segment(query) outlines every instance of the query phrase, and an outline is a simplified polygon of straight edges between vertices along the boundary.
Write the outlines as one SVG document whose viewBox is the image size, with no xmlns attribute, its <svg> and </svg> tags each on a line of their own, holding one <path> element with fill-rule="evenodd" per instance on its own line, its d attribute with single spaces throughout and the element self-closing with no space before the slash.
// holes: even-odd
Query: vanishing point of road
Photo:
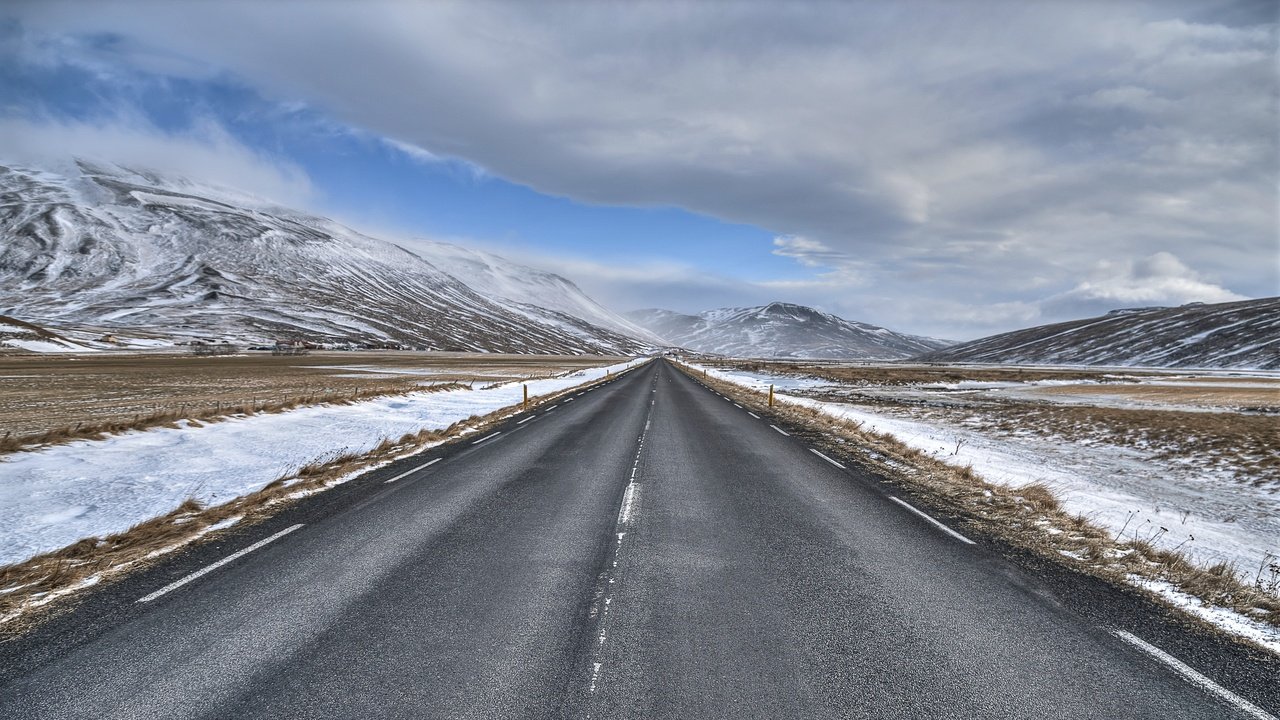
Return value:
<svg viewBox="0 0 1280 720">
<path fill-rule="evenodd" d="M 1240 666 L 1246 700 L 1134 636 L 1066 607 L 1061 592 L 978 540 L 895 496 L 877 479 L 804 445 L 803 438 L 709 390 L 661 360 L 555 404 L 518 415 L 487 436 L 469 438 L 380 469 L 220 542 L 206 544 L 108 588 L 23 639 L 0 645 L 0 718 L 42 718 L 1259 718 L 1276 711 L 1251 665 Z"/>
</svg>

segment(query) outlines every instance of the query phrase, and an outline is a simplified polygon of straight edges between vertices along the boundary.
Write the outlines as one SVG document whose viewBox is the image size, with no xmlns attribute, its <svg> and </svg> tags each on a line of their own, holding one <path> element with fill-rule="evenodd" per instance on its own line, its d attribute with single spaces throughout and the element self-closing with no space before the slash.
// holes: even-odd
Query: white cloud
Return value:
<svg viewBox="0 0 1280 720">
<path fill-rule="evenodd" d="M 1185 264 L 1172 253 L 1159 252 L 1144 258 L 1123 262 L 1100 261 L 1092 277 L 1080 283 L 1070 290 L 1046 299 L 1043 304 L 1046 314 L 1096 314 L 1119 308 L 1141 306 L 1174 306 L 1194 302 L 1216 303 L 1243 300 L 1247 298 L 1211 282 Z"/>
<path fill-rule="evenodd" d="M 119 116 L 110 120 L 96 123 L 29 119 L 10 117 L 0 119 L 0 162 L 36 163 L 65 161 L 71 158 L 105 161 L 130 167 L 151 169 L 209 184 L 220 185 L 287 205 L 304 205 L 311 199 L 313 190 L 305 172 L 292 164 L 258 154 L 238 142 L 221 127 L 209 122 L 199 124 L 188 132 L 166 133 L 140 119 Z"/>
<path fill-rule="evenodd" d="M 1280 283 L 1277 255 L 1278 103 L 1275 17 L 1231 2 L 1004 3 L 954 1 L 903 3 L 645 3 L 625 4 L 359 3 L 259 3 L 31 3 L 20 11 L 25 26 L 52 36 L 111 32 L 125 38 L 110 61 L 222 68 L 282 103 L 300 99 L 425 157 L 459 158 L 537 190 L 587 202 L 674 206 L 768 229 L 788 239 L 774 249 L 818 274 L 812 280 L 727 284 L 726 300 L 771 291 L 851 313 L 879 312 L 902 329 L 961 337 L 1045 313 L 1120 303 L 1275 294 Z M 666 269 L 629 287 L 702 298 L 724 284 L 705 272 Z M 1220 281 L 1173 273 L 1144 278 L 1140 260 L 1165 254 Z M 1117 276 L 1080 282 L 1101 258 L 1119 268 Z"/>
</svg>

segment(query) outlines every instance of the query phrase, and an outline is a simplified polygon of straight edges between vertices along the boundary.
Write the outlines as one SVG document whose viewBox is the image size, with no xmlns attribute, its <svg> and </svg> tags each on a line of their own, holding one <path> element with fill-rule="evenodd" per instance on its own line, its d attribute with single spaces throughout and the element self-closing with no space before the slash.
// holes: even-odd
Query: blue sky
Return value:
<svg viewBox="0 0 1280 720">
<path fill-rule="evenodd" d="M 25 108 L 43 121 L 94 122 L 113 119 L 126 107 L 132 122 L 165 133 L 184 134 L 200 123 L 214 122 L 248 150 L 299 167 L 313 185 L 307 204 L 313 209 L 367 228 L 554 255 L 589 256 L 604 262 L 673 260 L 751 280 L 813 274 L 786 258 L 772 254 L 774 233 L 749 225 L 726 222 L 671 206 L 633 207 L 585 203 L 543 193 L 502 179 L 465 160 L 432 157 L 389 143 L 375 135 L 343 126 L 320 111 L 302 106 L 274 104 L 229 77 L 167 78 L 118 67 L 108 76 L 70 65 L 42 66 L 8 62 L 0 71 L 0 102 L 11 108 Z M 114 42 L 110 37 L 87 37 L 85 43 L 109 55 Z"/>
<path fill-rule="evenodd" d="M 252 2 L 186 3 L 16 1 L 0 10 L 0 157 L 11 162 L 71 153 L 153 168 L 266 196 L 402 243 L 418 236 L 483 247 L 565 275 L 614 310 L 657 306 L 686 311 L 783 299 L 904 331 L 957 339 L 1137 306 L 1223 301 L 1280 294 L 1280 226 L 1276 3 L 1246 0 L 1016 3 L 994 0 L 786 4 L 736 3 Z"/>
</svg>

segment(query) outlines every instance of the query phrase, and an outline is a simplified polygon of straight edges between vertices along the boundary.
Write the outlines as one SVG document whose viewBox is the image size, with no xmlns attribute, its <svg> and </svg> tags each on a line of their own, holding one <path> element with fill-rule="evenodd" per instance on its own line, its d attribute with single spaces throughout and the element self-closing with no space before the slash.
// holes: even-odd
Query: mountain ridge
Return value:
<svg viewBox="0 0 1280 720">
<path fill-rule="evenodd" d="M 1100 316 L 1016 330 L 958 344 L 919 355 L 914 359 L 933 362 L 980 362 L 1010 364 L 1087 365 L 1252 369 L 1280 370 L 1280 297 L 1211 304 L 1195 303 L 1173 307 L 1121 308 Z"/>
<path fill-rule="evenodd" d="M 78 160 L 76 175 L 0 164 L 0 313 L 45 325 L 83 325 L 164 335 L 174 342 L 215 339 L 251 344 L 295 337 L 321 343 L 405 346 L 428 349 L 503 352 L 630 354 L 645 352 L 654 345 L 558 309 L 484 295 L 436 266 L 418 252 L 358 232 L 329 219 L 144 171 Z M 607 320 L 609 312 L 583 295 L 578 304 Z M 571 282 L 561 278 L 563 295 L 582 294 Z M 628 321 L 619 317 L 613 324 L 624 328 Z"/>
<path fill-rule="evenodd" d="M 900 359 L 947 345 L 946 341 L 904 334 L 866 323 L 849 320 L 802 305 L 774 301 L 764 306 L 719 308 L 692 315 L 656 308 L 628 312 L 624 315 L 676 345 L 700 352 L 742 357 L 817 359 Z"/>
</svg>

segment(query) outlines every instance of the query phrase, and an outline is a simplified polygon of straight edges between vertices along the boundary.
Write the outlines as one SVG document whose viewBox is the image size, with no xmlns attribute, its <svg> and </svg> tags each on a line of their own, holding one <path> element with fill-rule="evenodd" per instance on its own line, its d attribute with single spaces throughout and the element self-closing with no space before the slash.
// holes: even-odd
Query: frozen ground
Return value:
<svg viewBox="0 0 1280 720">
<path fill-rule="evenodd" d="M 281 413 L 242 417 L 197 427 L 157 429 L 9 454 L 0 459 L 0 565 L 18 562 L 36 554 L 60 548 L 83 538 L 122 531 L 137 523 L 172 510 L 190 496 L 207 503 L 219 503 L 253 491 L 308 464 L 341 454 L 367 452 L 385 440 L 426 429 L 441 429 L 466 418 L 519 404 L 526 383 L 531 396 L 550 394 L 636 365 L 635 361 L 579 371 L 559 377 L 501 384 L 493 387 L 394 396 L 347 405 L 319 405 Z"/>
<path fill-rule="evenodd" d="M 783 401 L 820 408 L 825 413 L 862 422 L 866 429 L 889 434 L 912 447 L 959 466 L 970 465 L 985 480 L 1014 487 L 1038 481 L 1054 489 L 1068 511 L 1088 516 L 1093 522 L 1125 536 L 1151 540 L 1162 548 L 1176 547 L 1200 563 L 1230 562 L 1251 582 L 1263 564 L 1275 561 L 1280 551 L 1280 487 L 1242 482 L 1231 474 L 1199 468 L 1175 458 L 1155 461 L 1142 449 L 1081 440 L 1053 439 L 1032 431 L 1024 434 L 994 433 L 931 417 L 926 421 L 903 416 L 911 409 L 883 408 L 803 397 L 801 393 L 828 392 L 840 385 L 825 379 L 694 366 L 713 377 L 765 392 L 771 383 Z M 1267 642 L 1280 652 L 1280 633 L 1269 632 Z M 885 392 L 901 396 L 911 392 L 910 388 L 885 388 Z"/>
</svg>

